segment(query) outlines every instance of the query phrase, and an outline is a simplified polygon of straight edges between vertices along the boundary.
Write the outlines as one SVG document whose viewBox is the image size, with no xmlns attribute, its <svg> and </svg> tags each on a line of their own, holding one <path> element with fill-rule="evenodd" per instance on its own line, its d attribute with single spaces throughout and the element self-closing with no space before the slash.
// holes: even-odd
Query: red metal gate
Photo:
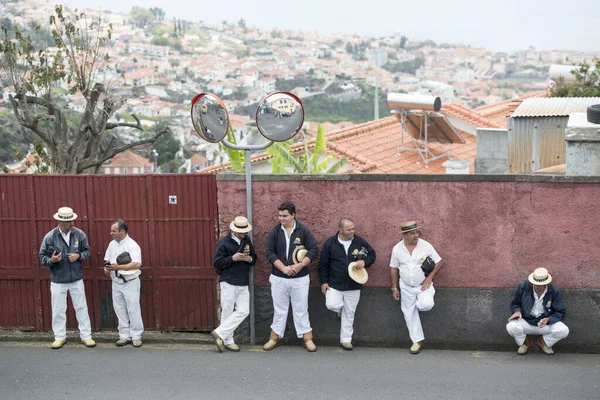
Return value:
<svg viewBox="0 0 600 400">
<path fill-rule="evenodd" d="M 129 224 L 129 232 L 142 248 L 142 284 L 141 307 L 146 329 L 160 329 L 206 331 L 214 329 L 217 321 L 216 285 L 217 277 L 212 266 L 212 256 L 217 239 L 218 219 L 215 175 L 187 175 L 67 176 L 11 175 L 0 176 L 0 290 L 0 328 L 31 330 L 51 330 L 51 313 L 48 268 L 39 263 L 37 255 L 41 241 L 46 233 L 57 225 L 52 216 L 60 206 L 70 206 L 79 215 L 75 225 L 87 233 L 92 250 L 92 258 L 84 263 L 84 279 L 90 316 L 95 330 L 116 328 L 117 322 L 112 309 L 110 280 L 103 275 L 103 260 L 105 251 L 110 241 L 110 225 L 115 218 L 122 218 Z M 77 326 L 73 309 L 69 304 L 67 322 L 69 329 Z"/>
</svg>

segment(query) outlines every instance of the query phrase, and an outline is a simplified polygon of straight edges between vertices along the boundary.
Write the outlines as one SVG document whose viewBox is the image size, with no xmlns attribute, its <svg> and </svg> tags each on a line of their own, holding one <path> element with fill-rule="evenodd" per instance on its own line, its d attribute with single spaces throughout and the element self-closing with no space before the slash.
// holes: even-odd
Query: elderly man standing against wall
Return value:
<svg viewBox="0 0 600 400">
<path fill-rule="evenodd" d="M 359 270 L 370 267 L 376 259 L 375 251 L 366 240 L 355 234 L 355 225 L 351 219 L 343 218 L 339 223 L 339 231 L 325 242 L 322 249 L 318 271 L 321 284 L 321 289 L 326 298 L 326 307 L 330 310 L 336 312 L 341 317 L 340 344 L 344 350 L 352 350 L 353 323 L 356 310 L 359 301 L 362 284 L 352 279 L 349 273 L 349 265 L 353 264 L 351 268 L 355 268 Z M 363 276 L 368 277 L 365 270 Z"/>
<path fill-rule="evenodd" d="M 401 307 L 412 343 L 410 354 L 419 354 L 424 340 L 424 335 L 419 314 L 420 311 L 428 311 L 433 308 L 435 291 L 433 284 L 433 279 L 441 267 L 441 258 L 430 243 L 419 238 L 420 234 L 419 227 L 415 221 L 401 223 L 401 231 L 404 239 L 394 246 L 390 262 L 390 274 L 392 295 L 395 300 L 401 299 Z M 423 265 L 428 262 L 435 263 L 433 270 L 426 275 L 423 269 Z"/>
<path fill-rule="evenodd" d="M 220 276 L 221 302 L 221 318 L 220 325 L 212 332 L 218 351 L 223 352 L 224 348 L 234 352 L 239 352 L 240 348 L 234 341 L 233 333 L 249 314 L 249 277 L 250 267 L 256 263 L 256 254 L 252 243 L 247 234 L 253 229 L 246 217 L 238 216 L 230 223 L 230 233 L 219 240 L 216 247 L 213 264 L 216 271 Z"/>
<path fill-rule="evenodd" d="M 312 233 L 307 227 L 296 220 L 296 209 L 294 204 L 290 202 L 282 202 L 278 208 L 279 224 L 272 229 L 267 239 L 267 248 L 266 255 L 273 268 L 269 279 L 274 307 L 274 313 L 270 336 L 263 348 L 267 351 L 271 350 L 277 346 L 285 331 L 287 317 L 291 300 L 294 324 L 297 336 L 303 339 L 304 345 L 309 352 L 313 352 L 317 350 L 313 340 L 312 330 L 309 319 L 308 306 L 308 297 L 310 280 L 308 266 L 318 256 L 318 245 Z"/>
<path fill-rule="evenodd" d="M 39 252 L 39 258 L 41 263 L 50 268 L 52 315 L 52 327 L 55 339 L 51 346 L 52 349 L 60 349 L 66 342 L 66 325 L 67 291 L 70 294 L 79 327 L 81 342 L 87 347 L 93 347 L 97 345 L 91 337 L 91 325 L 87 306 L 83 276 L 82 261 L 90 259 L 91 251 L 86 234 L 74 226 L 77 216 L 70 207 L 61 207 L 54 215 L 54 219 L 59 221 L 59 225 L 44 236 Z"/>
<path fill-rule="evenodd" d="M 116 219 L 111 226 L 111 235 L 112 239 L 105 253 L 105 274 L 112 279 L 112 293 L 113 307 L 118 319 L 119 338 L 115 345 L 121 347 L 131 343 L 138 348 L 142 346 L 141 336 L 144 330 L 140 304 L 140 296 L 141 282 L 139 278 L 141 273 L 140 268 L 142 263 L 140 246 L 128 234 L 128 224 L 122 219 Z"/>
<path fill-rule="evenodd" d="M 507 330 L 519 346 L 517 353 L 521 355 L 526 355 L 532 345 L 529 335 L 538 335 L 542 337 L 536 342 L 543 352 L 549 355 L 554 354 L 553 347 L 556 342 L 567 337 L 570 329 L 561 321 L 565 318 L 566 311 L 563 297 L 558 287 L 551 285 L 552 277 L 545 268 L 538 268 L 530 274 L 528 279 L 520 283 L 516 291 L 511 306 L 512 315 L 508 318 Z"/>
</svg>

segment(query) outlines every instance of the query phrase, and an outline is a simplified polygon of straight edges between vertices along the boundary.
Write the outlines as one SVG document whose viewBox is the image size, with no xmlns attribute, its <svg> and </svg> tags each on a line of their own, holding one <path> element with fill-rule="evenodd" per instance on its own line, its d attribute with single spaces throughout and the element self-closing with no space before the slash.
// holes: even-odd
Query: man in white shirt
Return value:
<svg viewBox="0 0 600 400">
<path fill-rule="evenodd" d="M 115 344 L 120 347 L 132 343 L 134 347 L 142 347 L 141 336 L 144 330 L 140 305 L 140 291 L 141 283 L 139 278 L 141 263 L 141 248 L 128 234 L 128 225 L 121 218 L 111 224 L 111 237 L 113 238 L 108 247 L 104 258 L 105 262 L 105 275 L 112 279 L 112 297 L 114 310 L 118 318 L 119 339 Z M 123 253 L 128 253 L 130 257 L 123 257 Z"/>
<path fill-rule="evenodd" d="M 410 350 L 411 354 L 419 354 L 424 339 L 424 335 L 418 311 L 428 311 L 433 308 L 435 291 L 433 284 L 433 279 L 441 267 L 441 258 L 431 244 L 424 240 L 419 238 L 420 234 L 418 224 L 414 221 L 410 221 L 401 224 L 401 231 L 404 239 L 394 246 L 390 262 L 390 274 L 392 295 L 395 300 L 401 299 L 401 307 L 412 343 Z M 435 264 L 433 270 L 426 276 L 422 266 L 428 256 Z"/>
</svg>

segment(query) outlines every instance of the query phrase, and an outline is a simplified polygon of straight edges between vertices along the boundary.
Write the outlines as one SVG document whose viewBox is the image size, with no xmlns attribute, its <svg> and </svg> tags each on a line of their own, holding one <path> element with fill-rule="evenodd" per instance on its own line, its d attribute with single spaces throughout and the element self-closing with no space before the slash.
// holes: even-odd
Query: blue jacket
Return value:
<svg viewBox="0 0 600 400">
<path fill-rule="evenodd" d="M 312 233 L 307 227 L 296 220 L 296 226 L 290 236 L 290 243 L 288 255 L 285 251 L 286 243 L 285 234 L 281 227 L 281 224 L 276 225 L 271 231 L 267 239 L 267 248 L 266 255 L 269 262 L 273 265 L 272 270 L 272 274 L 279 277 L 288 278 L 299 278 L 309 274 L 308 268 L 303 268 L 300 272 L 293 276 L 286 275 L 274 266 L 275 261 L 279 259 L 285 265 L 293 265 L 292 257 L 294 249 L 298 246 L 303 245 L 308 252 L 307 256 L 313 263 L 316 259 L 318 254 L 318 245 Z"/>
<path fill-rule="evenodd" d="M 82 261 L 90 259 L 91 251 L 86 234 L 81 230 L 75 227 L 71 228 L 70 239 L 70 243 L 67 245 L 60 232 L 60 228 L 56 227 L 45 235 L 39 251 L 39 256 L 40 262 L 50 268 L 50 276 L 51 282 L 58 283 L 73 283 L 83 278 Z M 54 249 L 62 254 L 62 260 L 57 263 L 52 263 L 51 258 Z M 67 253 L 80 253 L 80 258 L 71 264 L 68 259 Z"/>
<path fill-rule="evenodd" d="M 533 291 L 533 284 L 527 280 L 520 283 L 515 293 L 515 296 L 511 304 L 511 308 L 512 312 L 521 312 L 524 319 L 531 325 L 536 325 L 543 318 L 549 318 L 549 324 L 553 324 L 561 321 L 565 318 L 566 310 L 563 297 L 558 287 L 549 284 L 543 300 L 544 313 L 538 317 L 532 316 L 531 311 L 535 302 Z"/>
<path fill-rule="evenodd" d="M 319 267 L 319 276 L 321 284 L 328 283 L 330 287 L 340 291 L 361 289 L 362 285 L 356 282 L 349 277 L 348 270 L 348 266 L 352 261 L 357 261 L 359 251 L 364 247 L 368 252 L 368 256 L 364 259 L 366 268 L 371 266 L 375 261 L 376 255 L 375 251 L 366 240 L 359 236 L 355 235 L 351 242 L 348 253 L 346 253 L 343 245 L 339 242 L 337 232 L 335 235 L 327 239 L 323 246 L 321 253 Z"/>
<path fill-rule="evenodd" d="M 221 238 L 217 244 L 213 262 L 214 267 L 216 271 L 220 276 L 220 281 L 228 283 L 235 286 L 249 286 L 249 272 L 250 266 L 255 264 L 257 257 L 252 243 L 248 236 L 244 237 L 239 245 L 232 237 L 230 232 L 228 235 Z M 247 245 L 249 250 L 249 254 L 252 258 L 252 262 L 248 263 L 244 261 L 233 261 L 232 256 L 236 253 L 243 253 Z"/>
</svg>

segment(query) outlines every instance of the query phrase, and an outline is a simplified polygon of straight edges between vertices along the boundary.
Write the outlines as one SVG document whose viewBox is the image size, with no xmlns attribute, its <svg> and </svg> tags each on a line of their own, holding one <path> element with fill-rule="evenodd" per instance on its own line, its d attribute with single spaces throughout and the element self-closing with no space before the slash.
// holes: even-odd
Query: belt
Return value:
<svg viewBox="0 0 600 400">
<path fill-rule="evenodd" d="M 123 283 L 126 283 L 132 281 L 136 279 L 138 279 L 139 276 L 136 276 L 135 278 L 128 280 L 126 280 L 124 276 L 119 273 L 117 272 L 119 271 L 115 271 L 115 276 L 123 281 Z"/>
</svg>

